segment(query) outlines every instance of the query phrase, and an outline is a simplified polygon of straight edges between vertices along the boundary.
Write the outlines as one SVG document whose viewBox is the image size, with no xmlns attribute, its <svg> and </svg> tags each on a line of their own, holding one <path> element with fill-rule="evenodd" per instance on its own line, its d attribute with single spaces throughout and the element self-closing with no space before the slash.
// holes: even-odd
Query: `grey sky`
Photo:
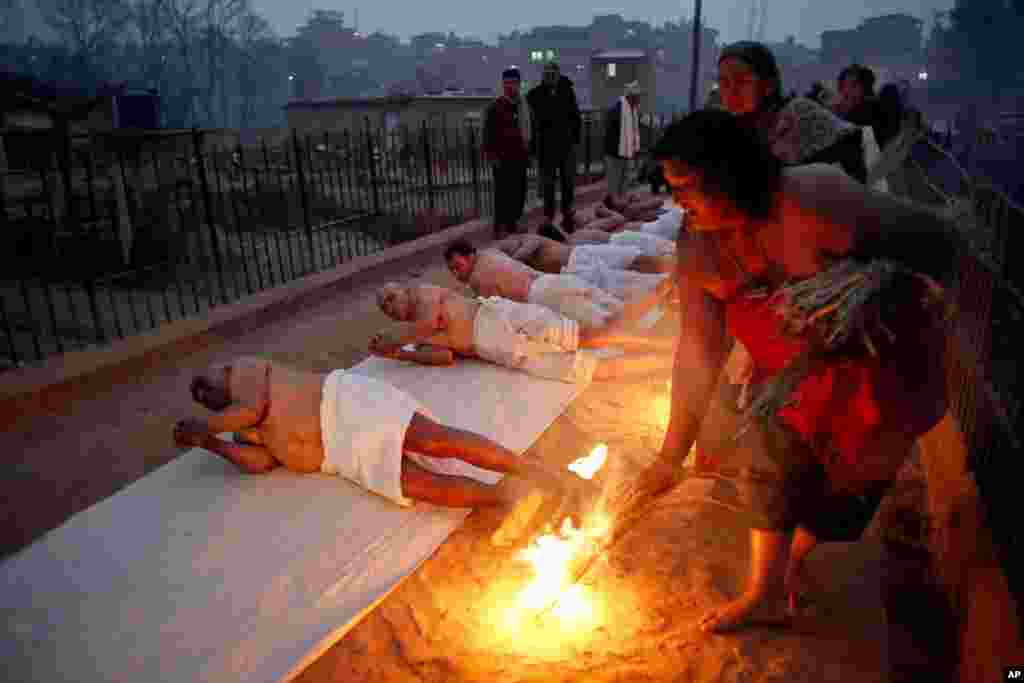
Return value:
<svg viewBox="0 0 1024 683">
<path fill-rule="evenodd" d="M 597 4 L 592 0 L 517 0 L 510 2 L 459 0 L 375 0 L 358 4 L 345 4 L 345 0 L 252 0 L 254 7 L 269 20 L 280 36 L 292 35 L 314 8 L 344 10 L 347 22 L 352 22 L 357 7 L 360 30 L 368 32 L 380 30 L 406 38 L 413 34 L 431 31 L 449 32 L 492 40 L 497 34 L 538 25 L 559 24 L 586 25 L 594 14 L 618 13 L 628 19 L 645 20 L 657 25 L 693 13 L 693 0 L 642 0 L 621 6 Z M 764 0 L 768 9 L 765 30 L 766 41 L 780 41 L 791 35 L 810 47 L 818 47 L 820 33 L 825 30 L 851 28 L 867 16 L 892 12 L 905 12 L 928 19 L 933 9 L 945 10 L 952 6 L 952 0 L 866 0 L 862 2 L 843 0 Z M 724 41 L 746 38 L 750 0 L 704 0 L 704 15 L 708 24 L 721 31 Z"/>
</svg>

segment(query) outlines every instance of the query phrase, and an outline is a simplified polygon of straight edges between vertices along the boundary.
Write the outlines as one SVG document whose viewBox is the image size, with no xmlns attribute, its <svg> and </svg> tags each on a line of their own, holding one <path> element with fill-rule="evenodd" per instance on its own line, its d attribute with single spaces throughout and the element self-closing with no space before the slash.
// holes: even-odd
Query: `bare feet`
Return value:
<svg viewBox="0 0 1024 683">
<path fill-rule="evenodd" d="M 778 609 L 778 601 L 770 601 L 761 596 L 745 594 L 738 599 L 709 610 L 702 618 L 699 626 L 702 631 L 710 633 L 721 633 L 738 629 L 747 626 L 785 626 L 790 624 L 790 616 L 783 610 Z"/>
<path fill-rule="evenodd" d="M 206 424 L 201 420 L 190 418 L 176 422 L 174 430 L 174 440 L 176 445 L 181 448 L 201 447 L 209 433 Z"/>
</svg>

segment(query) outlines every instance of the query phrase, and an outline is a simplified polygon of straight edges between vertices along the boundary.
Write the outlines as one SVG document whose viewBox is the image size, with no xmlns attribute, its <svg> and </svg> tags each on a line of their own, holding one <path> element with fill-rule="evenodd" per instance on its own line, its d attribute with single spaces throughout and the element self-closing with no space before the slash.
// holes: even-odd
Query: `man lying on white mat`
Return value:
<svg viewBox="0 0 1024 683">
<path fill-rule="evenodd" d="M 609 228 L 610 223 L 606 218 L 591 224 L 583 224 L 568 237 L 568 243 L 573 244 L 604 243 L 608 242 L 617 243 L 621 240 L 633 239 L 627 235 L 639 233 L 675 242 L 678 238 L 684 219 L 684 213 L 681 208 L 673 206 L 662 213 L 655 220 L 647 221 L 622 221 Z"/>
<path fill-rule="evenodd" d="M 193 379 L 190 389 L 194 400 L 215 413 L 205 418 L 178 421 L 173 436 L 178 447 L 201 447 L 224 458 L 250 474 L 264 473 L 279 466 L 298 473 L 326 473 L 340 476 L 406 507 L 416 500 L 443 506 L 461 508 L 498 505 L 511 502 L 500 489 L 454 473 L 460 460 L 482 469 L 521 476 L 555 493 L 577 498 L 586 490 L 583 481 L 530 455 L 519 456 L 482 435 L 437 423 L 414 398 L 385 382 L 343 370 L 324 373 L 298 371 L 260 358 L 241 357 L 223 365 L 215 365 Z M 221 432 L 235 432 L 235 443 L 216 437 Z"/>
<path fill-rule="evenodd" d="M 508 237 L 492 244 L 491 248 L 497 249 L 514 259 L 530 266 L 536 270 L 549 273 L 573 272 L 577 263 L 598 260 L 612 268 L 646 274 L 661 274 L 674 272 L 676 268 L 676 259 L 670 255 L 648 254 L 643 246 L 615 243 L 593 244 L 568 244 L 537 234 L 521 234 Z"/>
<path fill-rule="evenodd" d="M 637 320 L 664 300 L 672 290 L 671 278 L 663 276 L 650 276 L 656 280 L 646 286 L 627 291 L 629 283 L 610 269 L 594 268 L 588 271 L 586 279 L 582 273 L 549 274 L 541 272 L 494 248 L 478 250 L 465 240 L 457 240 L 446 248 L 444 256 L 449 269 L 456 279 L 469 285 L 479 297 L 499 297 L 522 303 L 540 304 L 586 327 L 596 328 L 606 326 L 618 320 Z M 598 277 L 619 288 L 619 292 L 611 292 L 589 280 L 590 276 Z"/>
<path fill-rule="evenodd" d="M 444 288 L 427 284 L 402 285 L 390 282 L 378 291 L 378 304 L 382 311 L 394 320 L 406 323 L 403 330 L 390 334 L 378 334 L 370 342 L 370 353 L 395 359 L 434 365 L 452 365 L 456 356 L 474 357 L 544 378 L 573 383 L 638 375 L 642 376 L 669 369 L 673 364 L 674 341 L 618 333 L 607 328 L 600 330 L 587 328 L 542 306 L 520 303 L 496 297 L 478 301 Z M 601 359 L 581 352 L 580 348 L 595 348 L 612 345 L 648 353 Z"/>
</svg>

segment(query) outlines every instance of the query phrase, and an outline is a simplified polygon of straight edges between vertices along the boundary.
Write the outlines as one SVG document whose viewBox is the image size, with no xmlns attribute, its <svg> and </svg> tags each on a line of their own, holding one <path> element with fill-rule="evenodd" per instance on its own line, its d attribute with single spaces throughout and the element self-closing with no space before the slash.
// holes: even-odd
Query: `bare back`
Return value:
<svg viewBox="0 0 1024 683">
<path fill-rule="evenodd" d="M 486 297 L 497 296 L 520 302 L 527 302 L 531 285 L 542 273 L 495 249 L 484 249 L 477 253 L 474 267 L 468 283 L 478 295 Z"/>
<path fill-rule="evenodd" d="M 270 454 L 288 470 L 305 473 L 318 471 L 324 458 L 320 425 L 320 410 L 323 384 L 326 374 L 296 370 L 261 359 L 243 358 L 232 363 L 230 392 L 234 403 L 259 405 L 266 400 L 266 411 L 262 422 L 243 432 L 243 439 L 264 446 Z"/>
<path fill-rule="evenodd" d="M 429 339 L 428 343 L 446 348 L 467 355 L 473 352 L 473 337 L 474 323 L 479 304 L 475 301 L 443 287 L 427 284 L 411 286 L 410 291 L 414 298 L 416 320 L 431 319 L 439 321 L 440 331 Z"/>
</svg>

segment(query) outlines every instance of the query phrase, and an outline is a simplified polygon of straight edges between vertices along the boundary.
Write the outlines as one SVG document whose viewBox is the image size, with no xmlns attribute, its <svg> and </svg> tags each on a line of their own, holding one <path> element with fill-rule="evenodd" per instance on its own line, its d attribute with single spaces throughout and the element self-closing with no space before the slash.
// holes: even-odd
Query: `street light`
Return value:
<svg viewBox="0 0 1024 683">
<path fill-rule="evenodd" d="M 926 71 L 922 71 L 918 73 L 918 79 L 922 81 L 926 81 L 927 80 L 929 76 L 927 72 Z"/>
</svg>

